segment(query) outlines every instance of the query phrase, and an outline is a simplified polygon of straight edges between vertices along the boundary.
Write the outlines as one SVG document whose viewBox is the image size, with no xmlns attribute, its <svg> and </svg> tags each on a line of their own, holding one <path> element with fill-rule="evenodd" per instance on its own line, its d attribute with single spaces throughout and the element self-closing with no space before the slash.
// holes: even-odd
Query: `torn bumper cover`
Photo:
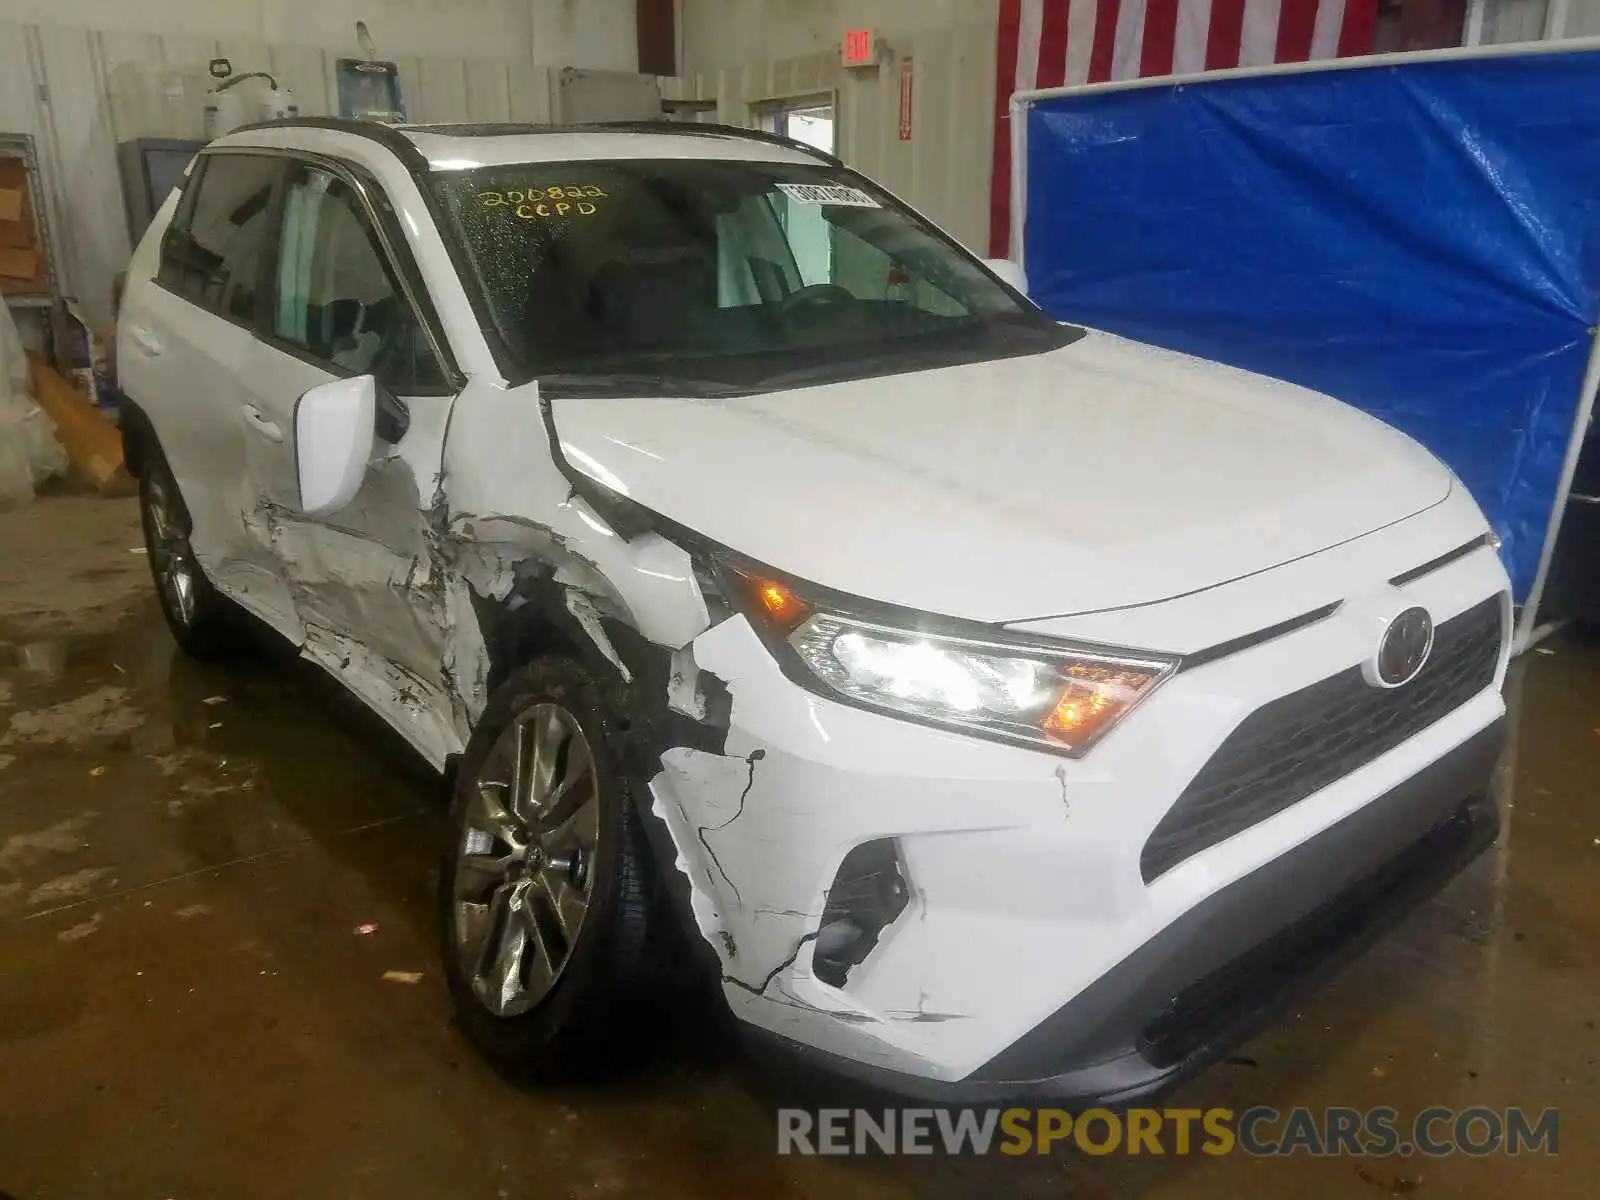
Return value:
<svg viewBox="0 0 1600 1200">
<path fill-rule="evenodd" d="M 1076 1103 L 1128 1104 L 1180 1082 L 1221 1057 L 1275 1015 L 1291 995 L 1357 955 L 1495 841 L 1499 815 L 1483 789 L 1501 750 L 1501 730 L 1497 724 L 1424 772 L 1313 840 L 1230 886 L 1195 908 L 973 1073 L 958 1081 L 944 1081 L 823 1054 L 817 1063 L 863 1084 L 940 1103 L 1000 1103 L 1020 1098 Z M 816 1054 L 783 1037 L 757 1034 L 758 1050 Z M 1443 813 L 1417 837 L 1417 827 Z"/>
<path fill-rule="evenodd" d="M 1172 680 L 1143 716 L 1080 762 L 971 738 L 834 703 L 792 685 L 741 616 L 705 632 L 692 644 L 698 666 L 728 685 L 733 711 L 723 754 L 677 747 L 665 753 L 648 802 L 672 835 L 700 931 L 719 957 L 726 999 L 762 1049 L 802 1053 L 810 1063 L 891 1092 L 956 1104 L 1021 1099 L 1127 1101 L 1172 1083 L 1238 1043 L 1294 983 L 1358 946 L 1445 881 L 1493 839 L 1498 822 L 1484 797 L 1500 749 L 1503 702 L 1491 686 L 1399 748 L 1146 884 L 1139 851 L 1165 810 L 1238 719 L 1238 702 L 1256 707 L 1284 685 L 1229 664 Z M 1341 648 L 1310 633 L 1301 654 L 1311 680 Z M 1232 693 L 1232 705 L 1212 704 L 1217 688 Z"/>
</svg>

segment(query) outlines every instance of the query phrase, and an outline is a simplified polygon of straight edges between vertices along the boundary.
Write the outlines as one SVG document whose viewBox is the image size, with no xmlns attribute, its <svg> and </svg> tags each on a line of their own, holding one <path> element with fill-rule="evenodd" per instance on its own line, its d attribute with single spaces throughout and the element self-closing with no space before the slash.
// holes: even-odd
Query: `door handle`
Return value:
<svg viewBox="0 0 1600 1200">
<path fill-rule="evenodd" d="M 149 330 L 143 326 L 135 325 L 129 328 L 129 337 L 141 351 L 152 357 L 160 355 L 163 350 L 162 342 Z"/>
<path fill-rule="evenodd" d="M 267 419 L 254 405 L 246 404 L 241 407 L 241 412 L 246 424 L 268 440 L 277 443 L 283 442 L 283 433 L 279 424 Z"/>
</svg>

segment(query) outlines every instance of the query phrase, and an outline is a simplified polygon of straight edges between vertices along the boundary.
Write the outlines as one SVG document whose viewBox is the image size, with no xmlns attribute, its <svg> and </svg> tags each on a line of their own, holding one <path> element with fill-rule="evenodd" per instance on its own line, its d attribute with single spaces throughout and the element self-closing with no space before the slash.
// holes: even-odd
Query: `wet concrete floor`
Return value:
<svg viewBox="0 0 1600 1200">
<path fill-rule="evenodd" d="M 779 1158 L 774 1109 L 792 1098 L 784 1080 L 745 1062 L 713 1024 L 686 1023 L 637 1077 L 600 1089 L 538 1089 L 504 1080 L 484 1066 L 452 1026 L 435 964 L 432 874 L 441 789 L 384 730 L 309 669 L 270 653 L 203 668 L 173 650 L 150 594 L 131 503 L 66 496 L 0 515 L 0 1191 L 19 1200 L 143 1197 L 823 1197 L 1152 1196 L 1156 1197 L 1595 1196 L 1600 993 L 1600 647 L 1565 639 L 1528 658 L 1512 682 L 1517 734 L 1503 780 L 1506 828 L 1500 843 L 1436 900 L 1262 1036 L 1164 1101 L 1167 1107 L 1393 1106 L 1408 1118 L 1429 1105 L 1559 1108 L 1559 1154 L 1411 1159 L 1089 1156 L 1074 1147 L 1022 1158 Z"/>
</svg>

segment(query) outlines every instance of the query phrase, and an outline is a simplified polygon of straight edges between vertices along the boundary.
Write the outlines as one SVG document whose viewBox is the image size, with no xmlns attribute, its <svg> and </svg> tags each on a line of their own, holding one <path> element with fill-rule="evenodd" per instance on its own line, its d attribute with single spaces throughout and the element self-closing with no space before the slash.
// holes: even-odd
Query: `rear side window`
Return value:
<svg viewBox="0 0 1600 1200">
<path fill-rule="evenodd" d="M 228 154 L 203 155 L 197 165 L 198 179 L 192 182 L 164 240 L 159 280 L 164 286 L 196 304 L 230 320 L 251 325 L 255 321 L 265 275 L 264 253 L 267 246 L 274 191 L 288 167 L 285 159 L 269 156 Z"/>
<path fill-rule="evenodd" d="M 278 240 L 274 302 L 270 325 L 274 336 L 331 369 L 348 374 L 373 374 L 396 394 L 427 393 L 446 387 L 444 374 L 359 197 L 342 178 L 316 167 L 298 166 L 290 178 L 284 200 L 282 228 Z"/>
</svg>

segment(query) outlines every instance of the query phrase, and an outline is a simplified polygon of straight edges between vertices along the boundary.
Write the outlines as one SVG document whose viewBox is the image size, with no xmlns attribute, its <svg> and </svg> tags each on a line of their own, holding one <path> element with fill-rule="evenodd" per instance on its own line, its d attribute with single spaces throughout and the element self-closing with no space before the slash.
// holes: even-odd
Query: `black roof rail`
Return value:
<svg viewBox="0 0 1600 1200">
<path fill-rule="evenodd" d="M 709 122 L 691 122 L 663 119 L 604 122 L 580 128 L 601 128 L 653 134 L 732 138 L 756 141 L 797 151 L 836 165 L 843 165 L 837 156 L 795 139 L 772 132 Z"/>
<path fill-rule="evenodd" d="M 796 151 L 835 165 L 843 165 L 837 156 L 786 136 L 761 130 L 711 123 L 662 120 L 635 120 L 559 125 L 506 122 L 459 123 L 407 126 L 419 132 L 460 137 L 613 132 L 727 138 L 755 141 Z M 373 121 L 330 117 L 305 116 L 239 126 L 234 132 L 276 128 L 311 128 L 347 133 L 378 142 L 398 155 L 412 171 L 426 171 L 429 165 L 414 142 L 397 127 Z"/>
<path fill-rule="evenodd" d="M 310 128 L 345 133 L 375 141 L 397 155 L 412 174 L 427 174 L 430 164 L 413 141 L 393 126 L 376 121 L 334 117 L 301 116 L 284 119 L 246 124 L 229 132 L 240 132 L 284 128 Z"/>
</svg>

